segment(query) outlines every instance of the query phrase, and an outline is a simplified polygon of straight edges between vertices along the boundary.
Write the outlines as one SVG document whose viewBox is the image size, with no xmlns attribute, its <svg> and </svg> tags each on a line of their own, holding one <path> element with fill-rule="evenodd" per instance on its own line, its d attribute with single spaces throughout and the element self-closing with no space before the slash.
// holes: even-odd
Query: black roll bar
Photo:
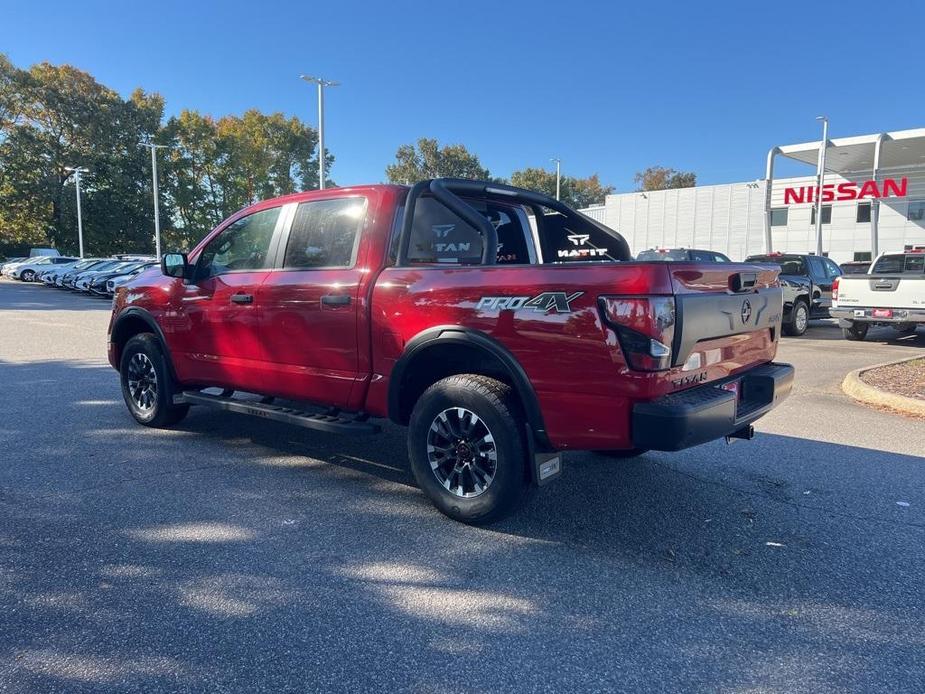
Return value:
<svg viewBox="0 0 925 694">
<path fill-rule="evenodd" d="M 553 210 L 567 217 L 580 216 L 583 221 L 592 225 L 613 238 L 619 247 L 619 255 L 628 260 L 632 258 L 628 243 L 620 234 L 594 219 L 572 209 L 559 201 L 542 194 L 500 183 L 449 178 L 422 180 L 410 189 L 406 202 L 397 262 L 399 266 L 406 265 L 416 202 L 426 191 L 448 208 L 481 232 L 484 238 L 482 258 L 482 264 L 495 264 L 497 257 L 497 233 L 495 227 L 481 214 L 457 195 L 477 195 L 493 198 L 506 199 L 511 202 L 529 205 L 537 211 L 538 205 Z"/>
</svg>

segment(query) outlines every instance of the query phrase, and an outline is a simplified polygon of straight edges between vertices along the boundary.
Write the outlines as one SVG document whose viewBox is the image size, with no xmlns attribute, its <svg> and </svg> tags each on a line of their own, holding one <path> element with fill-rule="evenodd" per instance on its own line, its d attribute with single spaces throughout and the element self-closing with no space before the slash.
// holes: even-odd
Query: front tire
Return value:
<svg viewBox="0 0 925 694">
<path fill-rule="evenodd" d="M 807 302 L 800 299 L 795 302 L 788 322 L 783 325 L 783 332 L 789 336 L 799 336 L 804 335 L 808 327 L 809 315 L 809 307 Z"/>
<path fill-rule="evenodd" d="M 854 323 L 850 327 L 844 328 L 842 330 L 844 338 L 851 341 L 863 341 L 865 338 L 869 328 L 868 324 L 863 324 Z"/>
<path fill-rule="evenodd" d="M 142 333 L 129 339 L 122 351 L 120 363 L 120 375 L 123 397 L 130 413 L 140 424 L 155 428 L 167 428 L 181 421 L 188 413 L 189 405 L 173 405 L 173 396 L 175 387 L 163 350 L 157 338 L 151 333 Z"/>
<path fill-rule="evenodd" d="M 899 336 L 907 336 L 916 333 L 917 325 L 914 323 L 901 323 L 893 326 L 894 330 L 896 331 Z"/>
<path fill-rule="evenodd" d="M 20 279 L 24 282 L 30 282 L 34 281 L 35 277 L 35 272 L 31 270 L 25 270 L 21 275 Z"/>
<path fill-rule="evenodd" d="M 428 388 L 414 406 L 408 429 L 408 448 L 412 471 L 419 486 L 441 512 L 462 523 L 477 524 L 498 520 L 512 512 L 524 498 L 529 482 L 523 423 L 520 407 L 509 385 L 485 376 L 463 374 L 442 379 Z"/>
</svg>

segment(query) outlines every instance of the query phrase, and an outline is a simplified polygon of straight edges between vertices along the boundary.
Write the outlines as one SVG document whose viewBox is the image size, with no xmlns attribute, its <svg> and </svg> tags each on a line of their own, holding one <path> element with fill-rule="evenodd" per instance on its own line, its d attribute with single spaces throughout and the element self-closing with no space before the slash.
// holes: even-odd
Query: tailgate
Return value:
<svg viewBox="0 0 925 694">
<path fill-rule="evenodd" d="M 672 366 L 693 369 L 708 365 L 717 359 L 727 362 L 735 362 L 747 353 L 751 337 L 776 340 L 780 330 L 783 301 L 778 279 L 779 267 L 739 263 L 721 264 L 688 264 L 672 263 L 670 267 L 671 279 L 676 305 L 676 326 L 673 341 Z M 732 372 L 737 364 L 728 364 Z M 749 363 L 739 363 L 738 366 L 747 367 Z"/>
<path fill-rule="evenodd" d="M 837 294 L 833 298 L 833 307 L 878 307 L 911 309 L 925 307 L 925 277 L 920 276 L 880 275 L 861 275 L 853 277 L 843 276 L 839 278 Z"/>
</svg>

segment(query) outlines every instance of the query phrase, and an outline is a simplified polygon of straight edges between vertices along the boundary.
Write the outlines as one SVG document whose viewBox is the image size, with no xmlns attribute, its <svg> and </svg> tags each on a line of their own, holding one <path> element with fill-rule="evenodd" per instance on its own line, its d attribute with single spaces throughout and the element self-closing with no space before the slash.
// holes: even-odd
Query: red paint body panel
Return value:
<svg viewBox="0 0 925 694">
<path fill-rule="evenodd" d="M 206 242 L 241 216 L 274 206 L 346 196 L 365 196 L 368 201 L 368 214 L 353 269 L 269 270 L 253 273 L 230 273 L 196 285 L 148 271 L 116 295 L 113 317 L 132 306 L 148 311 L 162 329 L 180 381 L 187 384 L 214 385 L 303 400 L 387 416 L 390 378 L 409 341 L 435 326 L 459 326 L 482 333 L 505 347 L 522 367 L 536 392 L 549 441 L 558 449 L 598 449 L 631 447 L 631 412 L 635 403 L 651 400 L 695 383 L 679 385 L 679 379 L 690 373 L 679 367 L 657 373 L 629 369 L 614 330 L 603 320 L 598 301 L 601 296 L 661 296 L 728 291 L 732 272 L 756 273 L 758 287 L 777 287 L 777 273 L 763 265 L 599 262 L 574 264 L 392 267 L 387 256 L 390 234 L 407 189 L 397 186 L 370 186 L 303 193 L 261 203 L 237 214 L 210 234 L 189 256 L 194 263 Z M 724 378 L 774 359 L 777 343 L 770 329 L 698 342 L 698 383 Z M 571 312 L 478 308 L 482 296 L 533 296 L 544 292 L 580 293 L 570 304 Z M 228 304 L 229 294 L 245 289 L 256 297 L 253 306 Z M 322 295 L 349 295 L 350 305 L 324 306 Z M 111 360 L 115 365 L 119 356 L 111 349 Z"/>
</svg>

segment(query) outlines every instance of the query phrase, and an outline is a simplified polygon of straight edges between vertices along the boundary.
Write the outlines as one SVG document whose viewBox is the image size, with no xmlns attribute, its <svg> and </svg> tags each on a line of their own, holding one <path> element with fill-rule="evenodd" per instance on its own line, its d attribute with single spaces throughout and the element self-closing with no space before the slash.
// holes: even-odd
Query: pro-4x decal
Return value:
<svg viewBox="0 0 925 694">
<path fill-rule="evenodd" d="M 560 313 L 572 313 L 571 303 L 585 292 L 580 291 L 569 294 L 559 291 L 544 292 L 535 296 L 485 296 L 480 298 L 476 306 L 477 309 L 494 310 L 512 310 L 527 309 L 546 314 L 551 312 Z"/>
</svg>

